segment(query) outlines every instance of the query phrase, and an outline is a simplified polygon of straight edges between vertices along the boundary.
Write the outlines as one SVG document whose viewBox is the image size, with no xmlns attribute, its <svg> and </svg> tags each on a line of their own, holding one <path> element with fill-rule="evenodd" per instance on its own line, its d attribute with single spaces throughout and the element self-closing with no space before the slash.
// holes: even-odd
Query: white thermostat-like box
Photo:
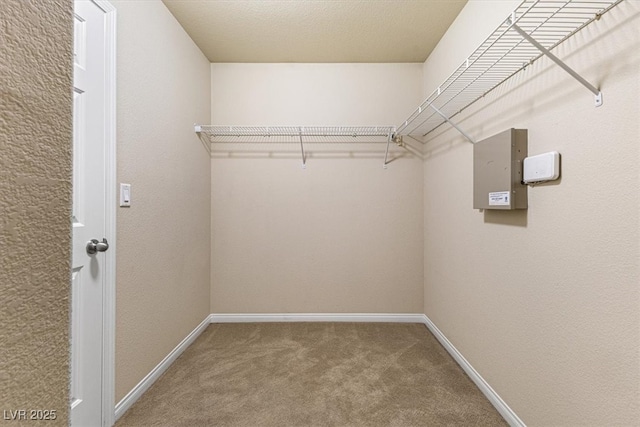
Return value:
<svg viewBox="0 0 640 427">
<path fill-rule="evenodd" d="M 560 174 L 560 155 L 557 151 L 550 152 L 525 158 L 523 166 L 523 182 L 526 184 L 554 180 L 559 178 Z"/>
</svg>

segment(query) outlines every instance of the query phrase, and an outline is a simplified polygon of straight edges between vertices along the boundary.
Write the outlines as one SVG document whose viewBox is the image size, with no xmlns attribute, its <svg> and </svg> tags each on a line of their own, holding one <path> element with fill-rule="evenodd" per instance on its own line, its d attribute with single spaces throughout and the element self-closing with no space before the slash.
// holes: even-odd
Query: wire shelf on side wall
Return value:
<svg viewBox="0 0 640 427">
<path fill-rule="evenodd" d="M 443 124 L 448 122 L 473 143 L 473 138 L 468 135 L 454 123 L 451 119 L 515 74 L 522 70 L 544 55 L 549 57 L 594 94 L 597 107 L 603 102 L 600 91 L 572 70 L 554 55 L 550 51 L 589 24 L 599 18 L 623 0 L 524 0 L 504 22 L 440 85 L 429 95 L 397 129 L 396 134 L 422 138 Z"/>
</svg>

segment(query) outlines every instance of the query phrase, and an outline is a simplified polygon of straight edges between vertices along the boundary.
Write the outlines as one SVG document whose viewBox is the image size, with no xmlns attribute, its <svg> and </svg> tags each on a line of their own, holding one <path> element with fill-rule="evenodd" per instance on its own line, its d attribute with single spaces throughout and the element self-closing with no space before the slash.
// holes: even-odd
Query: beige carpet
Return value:
<svg viewBox="0 0 640 427">
<path fill-rule="evenodd" d="M 501 426 L 507 424 L 461 369 L 422 324 L 354 323 L 250 323 L 211 325 L 117 423 L 116 427 L 141 426 L 274 426 Z"/>
</svg>

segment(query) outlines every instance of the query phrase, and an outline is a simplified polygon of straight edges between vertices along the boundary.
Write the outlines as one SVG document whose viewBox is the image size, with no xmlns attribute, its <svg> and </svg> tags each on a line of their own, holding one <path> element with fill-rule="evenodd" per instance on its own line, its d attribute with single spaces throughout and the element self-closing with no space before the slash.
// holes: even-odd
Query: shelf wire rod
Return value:
<svg viewBox="0 0 640 427">
<path fill-rule="evenodd" d="M 572 0 L 566 0 L 565 3 L 558 7 L 548 16 L 531 30 L 531 35 L 537 31 L 542 28 L 547 26 L 551 22 L 556 22 L 555 19 L 561 11 L 565 9 Z M 510 29 L 514 25 L 516 26 L 520 23 L 522 19 L 519 22 L 516 18 L 516 12 L 514 11 L 511 16 L 506 22 Z M 549 7 L 550 11 L 553 7 Z M 535 20 L 533 23 L 535 24 Z"/>
<path fill-rule="evenodd" d="M 554 48 L 581 30 L 595 20 L 599 20 L 601 16 L 623 1 L 624 0 L 617 0 L 613 2 L 609 1 L 597 2 L 592 3 L 594 4 L 598 4 L 598 7 L 590 6 L 591 13 L 586 15 L 590 15 L 593 17 L 581 23 L 582 24 L 575 28 L 559 40 L 554 43 L 549 49 L 550 50 Z M 588 4 L 592 4 L 590 1 Z"/>
</svg>

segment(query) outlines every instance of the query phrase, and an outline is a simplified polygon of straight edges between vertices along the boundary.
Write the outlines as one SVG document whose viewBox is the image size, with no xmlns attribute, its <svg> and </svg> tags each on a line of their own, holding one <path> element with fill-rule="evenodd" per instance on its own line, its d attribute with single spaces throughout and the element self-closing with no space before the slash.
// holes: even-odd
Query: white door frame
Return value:
<svg viewBox="0 0 640 427">
<path fill-rule="evenodd" d="M 105 118 L 105 131 L 105 234 L 109 241 L 109 250 L 104 253 L 105 261 L 103 295 L 102 389 L 102 411 L 101 418 L 103 427 L 111 427 L 115 422 L 115 307 L 116 265 L 116 217 L 117 197 L 116 190 L 117 186 L 116 175 L 116 8 L 106 0 L 90 0 L 95 4 L 105 13 Z"/>
<path fill-rule="evenodd" d="M 111 244 L 110 250 L 106 252 L 105 286 L 103 288 L 103 354 L 102 377 L 102 421 L 103 427 L 111 427 L 115 422 L 115 328 L 116 264 L 117 239 L 116 232 L 117 187 L 116 168 L 116 8 L 106 0 L 93 0 L 105 13 L 105 145 L 105 176 L 106 195 L 105 222 L 105 234 L 111 236 L 110 240 Z"/>
</svg>

